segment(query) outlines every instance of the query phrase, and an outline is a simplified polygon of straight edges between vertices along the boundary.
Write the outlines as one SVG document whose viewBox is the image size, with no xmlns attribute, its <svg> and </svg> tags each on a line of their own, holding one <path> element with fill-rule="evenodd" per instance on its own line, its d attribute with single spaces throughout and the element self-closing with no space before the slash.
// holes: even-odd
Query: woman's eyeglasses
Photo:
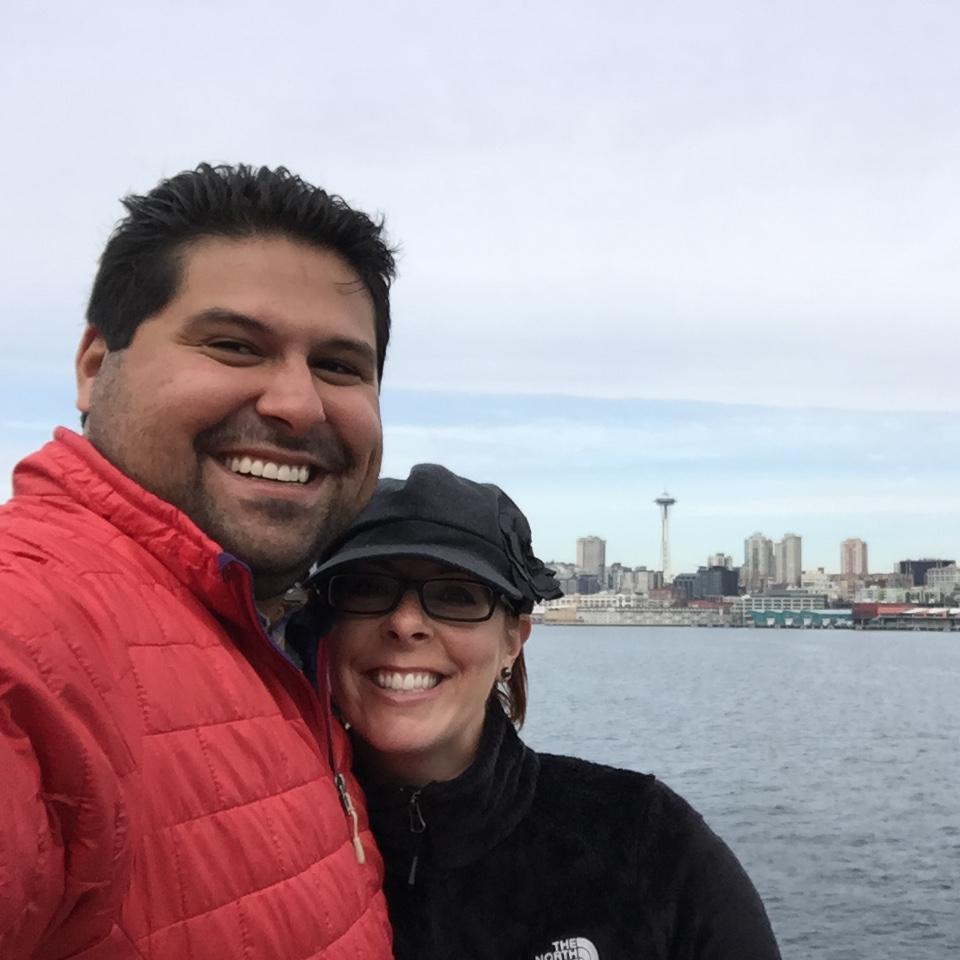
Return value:
<svg viewBox="0 0 960 960">
<path fill-rule="evenodd" d="M 338 613 L 362 615 L 384 615 L 395 609 L 408 589 L 416 590 L 422 610 L 431 618 L 462 622 L 481 622 L 491 619 L 499 599 L 498 595 L 489 585 L 470 579 L 451 578 L 409 579 L 379 573 L 342 573 L 331 576 L 327 583 L 327 599 L 331 608 Z"/>
</svg>

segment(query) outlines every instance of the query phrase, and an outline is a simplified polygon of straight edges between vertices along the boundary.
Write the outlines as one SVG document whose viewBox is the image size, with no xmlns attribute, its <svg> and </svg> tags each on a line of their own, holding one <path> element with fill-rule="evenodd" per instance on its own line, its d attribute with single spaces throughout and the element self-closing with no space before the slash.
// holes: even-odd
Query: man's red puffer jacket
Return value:
<svg viewBox="0 0 960 960">
<path fill-rule="evenodd" d="M 0 958 L 179 959 L 378 960 L 391 956 L 389 926 L 381 888 L 382 868 L 352 776 L 345 781 L 359 813 L 360 856 L 330 768 L 349 768 L 346 738 L 305 678 L 269 643 L 258 622 L 248 568 L 227 556 L 176 509 L 143 490 L 102 458 L 85 439 L 60 429 L 55 440 L 17 466 L 13 498 L 0 509 L 0 885 Z"/>
</svg>

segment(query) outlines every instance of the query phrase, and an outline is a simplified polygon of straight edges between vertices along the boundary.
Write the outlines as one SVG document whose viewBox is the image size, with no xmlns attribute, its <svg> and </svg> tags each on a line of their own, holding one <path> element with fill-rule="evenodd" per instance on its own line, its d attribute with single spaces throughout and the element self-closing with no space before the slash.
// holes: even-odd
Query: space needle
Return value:
<svg viewBox="0 0 960 960">
<path fill-rule="evenodd" d="M 670 571 L 669 535 L 669 510 L 677 501 L 665 491 L 654 502 L 659 506 L 661 514 L 661 547 L 660 558 L 664 586 L 672 582 Z"/>
</svg>

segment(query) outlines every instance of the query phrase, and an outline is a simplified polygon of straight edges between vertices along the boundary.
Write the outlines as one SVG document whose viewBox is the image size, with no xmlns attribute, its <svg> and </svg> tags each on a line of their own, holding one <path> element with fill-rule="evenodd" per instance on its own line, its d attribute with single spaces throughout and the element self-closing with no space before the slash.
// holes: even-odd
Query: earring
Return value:
<svg viewBox="0 0 960 960">
<path fill-rule="evenodd" d="M 513 676 L 513 671 L 511 666 L 504 666 L 500 672 L 500 679 L 503 681 L 507 681 Z"/>
</svg>

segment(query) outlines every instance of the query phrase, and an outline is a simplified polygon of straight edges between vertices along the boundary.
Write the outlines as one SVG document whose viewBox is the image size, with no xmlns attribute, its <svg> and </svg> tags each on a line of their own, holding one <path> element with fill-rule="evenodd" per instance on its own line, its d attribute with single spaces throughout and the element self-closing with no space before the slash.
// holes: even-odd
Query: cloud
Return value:
<svg viewBox="0 0 960 960">
<path fill-rule="evenodd" d="M 953 374 L 960 295 L 954 277 L 960 202 L 955 91 L 960 84 L 960 63 L 949 43 L 960 17 L 950 4 L 887 3 L 864 19 L 823 0 L 792 7 L 739 0 L 722 8 L 704 1 L 675 8 L 617 2 L 472 9 L 424 5 L 323 8 L 295 0 L 250 30 L 245 4 L 211 0 L 185 35 L 176 16 L 109 3 L 49 20 L 39 8 L 19 7 L 6 23 L 0 65 L 9 90 L 5 124 L 33 149 L 3 157 L 10 231 L 0 240 L 4 277 L 1 310 L 11 331 L 3 369 L 50 371 L 51 339 L 75 340 L 99 249 L 121 209 L 116 198 L 202 159 L 285 163 L 370 209 L 385 211 L 404 252 L 395 297 L 395 345 L 388 375 L 395 386 L 455 391 L 712 400 L 792 406 L 960 410 L 960 383 Z M 148 36 L 166 55 L 163 80 L 141 69 L 136 37 Z M 349 44 L 326 44 L 318 57 L 316 36 L 364 36 L 364 57 Z M 248 84 L 251 60 L 263 74 Z"/>
</svg>

